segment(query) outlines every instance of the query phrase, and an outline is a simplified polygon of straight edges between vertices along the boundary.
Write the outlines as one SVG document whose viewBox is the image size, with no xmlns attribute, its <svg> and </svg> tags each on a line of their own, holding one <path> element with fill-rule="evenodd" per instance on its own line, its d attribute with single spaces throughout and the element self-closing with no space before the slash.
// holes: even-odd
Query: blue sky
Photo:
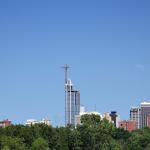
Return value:
<svg viewBox="0 0 150 150">
<path fill-rule="evenodd" d="M 48 0 L 1 0 L 0 3 L 0 100 L 1 104 L 0 115 L 0 120 L 7 118 L 16 123 L 23 123 L 28 119 L 32 118 L 39 119 L 46 117 L 50 118 L 54 125 L 64 125 L 64 72 L 60 67 L 66 63 L 70 65 L 69 76 L 72 80 L 76 89 L 79 89 L 81 93 L 81 103 L 85 105 L 88 111 L 93 111 L 95 104 L 98 112 L 108 112 L 112 110 L 117 110 L 122 119 L 129 119 L 129 110 L 131 106 L 137 106 L 143 100 L 149 101 L 150 99 L 150 45 L 150 4 L 149 0 L 142 1 L 138 0 L 128 0 L 124 1 L 116 0 L 108 0 L 104 1 L 100 0 L 77 0 L 73 1 L 69 0 L 58 0 L 54 1 Z"/>
</svg>

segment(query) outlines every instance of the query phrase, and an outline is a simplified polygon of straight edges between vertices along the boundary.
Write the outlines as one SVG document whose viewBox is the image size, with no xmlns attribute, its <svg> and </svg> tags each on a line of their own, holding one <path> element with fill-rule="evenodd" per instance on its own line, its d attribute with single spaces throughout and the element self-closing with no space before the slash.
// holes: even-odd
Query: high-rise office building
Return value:
<svg viewBox="0 0 150 150">
<path fill-rule="evenodd" d="M 149 123 L 150 109 L 150 102 L 142 102 L 140 105 L 140 128 L 146 127 L 150 125 L 147 123 Z"/>
<path fill-rule="evenodd" d="M 132 107 L 130 110 L 130 120 L 137 122 L 136 123 L 136 128 L 139 129 L 140 127 L 140 108 L 138 107 Z"/>
<path fill-rule="evenodd" d="M 73 89 L 73 85 L 70 79 L 68 79 L 66 84 L 65 85 L 65 124 L 66 126 L 69 125 L 75 126 L 75 116 L 78 115 L 79 115 L 80 109 L 80 92 L 76 90 Z"/>
</svg>

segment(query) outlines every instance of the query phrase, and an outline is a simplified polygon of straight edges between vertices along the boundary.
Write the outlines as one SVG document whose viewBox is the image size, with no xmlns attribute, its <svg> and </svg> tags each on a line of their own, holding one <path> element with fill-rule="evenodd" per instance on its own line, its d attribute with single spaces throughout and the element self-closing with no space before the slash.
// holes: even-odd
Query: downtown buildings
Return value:
<svg viewBox="0 0 150 150">
<path fill-rule="evenodd" d="M 118 116 L 116 111 L 112 111 L 110 114 L 108 113 L 105 114 L 105 117 L 101 117 L 102 119 L 105 118 L 111 122 L 117 127 L 122 127 L 127 130 L 131 131 L 137 129 L 145 127 L 150 127 L 150 102 L 142 102 L 139 107 L 132 107 L 130 110 L 130 119 L 128 120 L 123 120 L 121 123 L 120 118 L 119 116 Z M 67 78 L 67 73 L 69 66 L 66 64 L 63 68 L 65 71 L 65 126 L 74 126 L 74 127 L 78 124 L 80 124 L 80 119 L 83 114 L 87 113 L 86 111 L 85 113 L 81 108 L 81 112 L 80 110 L 81 106 L 80 108 L 80 92 L 77 90 L 75 90 L 73 85 L 70 79 Z"/>
<path fill-rule="evenodd" d="M 141 102 L 139 107 L 132 107 L 130 110 L 130 120 L 135 121 L 136 123 L 136 127 L 137 129 L 146 127 L 150 127 L 150 102 Z"/>
<path fill-rule="evenodd" d="M 128 120 L 124 120 L 119 122 L 119 128 L 124 128 L 124 129 L 129 131 L 129 132 L 133 130 L 140 129 L 146 127 L 150 127 L 150 102 L 141 102 L 139 106 L 140 107 L 132 107 L 130 110 L 130 119 Z"/>
</svg>

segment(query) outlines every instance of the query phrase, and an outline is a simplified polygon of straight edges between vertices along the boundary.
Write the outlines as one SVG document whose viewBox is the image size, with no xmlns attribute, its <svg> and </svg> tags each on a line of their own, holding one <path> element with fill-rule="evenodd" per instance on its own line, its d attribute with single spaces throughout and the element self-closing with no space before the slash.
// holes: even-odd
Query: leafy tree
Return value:
<svg viewBox="0 0 150 150">
<path fill-rule="evenodd" d="M 132 132 L 130 138 L 128 140 L 128 144 L 127 142 L 129 149 L 136 150 L 142 150 L 147 147 L 150 142 L 150 129 L 148 128 L 143 128 L 145 129 L 140 129 Z"/>
<path fill-rule="evenodd" d="M 68 144 L 69 150 L 82 150 L 82 144 L 80 132 L 78 130 L 74 129 L 73 131 L 72 129 L 68 137 Z"/>
<path fill-rule="evenodd" d="M 3 149 L 7 150 L 5 149 L 16 150 L 27 150 L 25 144 L 24 144 L 22 139 L 18 138 L 17 138 L 7 136 L 1 137 L 0 143 L 1 141 L 1 149 L 5 150 Z"/>
<path fill-rule="evenodd" d="M 100 122 L 101 119 L 99 115 L 91 114 L 84 114 L 86 115 L 82 115 L 81 118 L 81 122 L 83 125 L 87 125 L 93 127 L 91 126 L 95 127 L 99 126 Z"/>
<path fill-rule="evenodd" d="M 88 124 L 84 124 L 82 125 L 77 127 L 78 132 L 80 133 L 82 144 L 82 149 L 85 150 L 91 150 L 93 147 L 94 139 L 94 135 L 96 131 L 95 128 L 92 127 L 87 125 Z"/>
<path fill-rule="evenodd" d="M 55 139 L 57 139 L 55 146 L 55 149 L 60 150 L 69 150 L 69 146 L 68 148 L 69 142 L 69 135 L 71 131 L 70 128 L 66 127 L 62 127 L 58 128 L 58 127 L 55 129 L 56 135 Z"/>
<path fill-rule="evenodd" d="M 1 149 L 4 150 L 9 150 L 11 149 L 7 146 L 5 146 Z"/>
<path fill-rule="evenodd" d="M 129 136 L 130 138 L 130 133 L 122 128 L 115 128 L 113 131 L 112 135 L 113 137 L 114 138 L 118 140 L 122 140 L 120 139 L 124 140 L 128 140 Z"/>
<path fill-rule="evenodd" d="M 48 146 L 48 143 L 46 142 L 47 141 L 42 138 L 40 137 L 35 140 L 34 141 L 32 144 L 32 146 L 31 150 L 50 150 Z"/>
</svg>

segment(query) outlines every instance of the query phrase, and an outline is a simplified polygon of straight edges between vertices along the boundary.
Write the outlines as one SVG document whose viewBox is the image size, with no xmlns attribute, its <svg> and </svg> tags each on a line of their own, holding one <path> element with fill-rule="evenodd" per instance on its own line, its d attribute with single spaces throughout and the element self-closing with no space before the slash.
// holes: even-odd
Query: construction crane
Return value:
<svg viewBox="0 0 150 150">
<path fill-rule="evenodd" d="M 64 69 L 65 75 L 65 126 L 67 126 L 67 105 L 66 107 L 67 103 L 67 96 L 66 98 L 67 94 L 67 90 L 66 92 L 67 88 L 66 88 L 68 77 L 68 73 L 69 65 L 66 64 L 60 68 L 63 68 Z"/>
<path fill-rule="evenodd" d="M 65 65 L 61 67 L 64 69 L 65 73 L 65 84 L 67 84 L 68 76 L 68 69 L 70 68 L 69 65 L 65 64 Z"/>
</svg>

